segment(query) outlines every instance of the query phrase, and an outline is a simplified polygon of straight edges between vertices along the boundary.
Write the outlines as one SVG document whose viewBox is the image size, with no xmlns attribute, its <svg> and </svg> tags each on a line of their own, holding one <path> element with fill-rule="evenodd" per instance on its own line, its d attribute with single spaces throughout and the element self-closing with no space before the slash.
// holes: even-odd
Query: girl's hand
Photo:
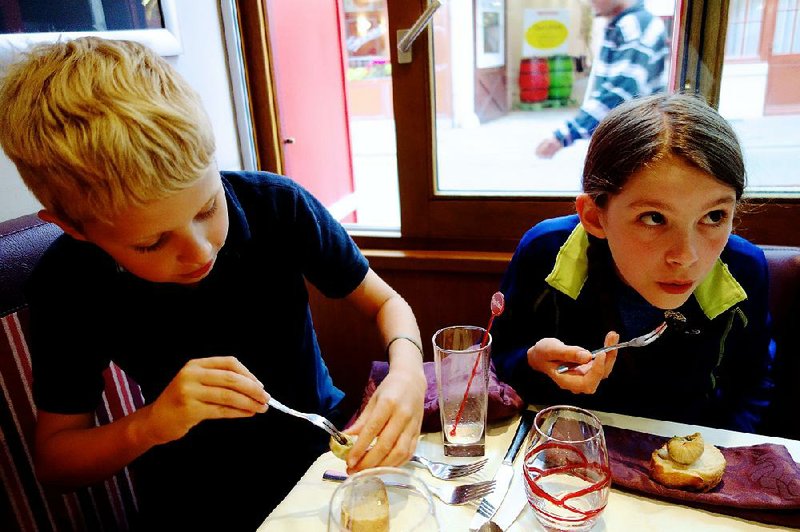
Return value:
<svg viewBox="0 0 800 532">
<path fill-rule="evenodd" d="M 152 405 L 148 416 L 149 432 L 158 443 L 163 443 L 181 438 L 194 426 L 206 419 L 247 417 L 266 411 L 269 397 L 262 384 L 249 370 L 233 356 L 222 356 L 190 360 L 178 373 Z"/>
<path fill-rule="evenodd" d="M 398 466 L 407 462 L 416 450 L 422 422 L 425 393 L 428 385 L 421 367 L 408 367 L 390 369 L 389 373 L 375 391 L 361 415 L 347 432 L 358 435 L 358 439 L 349 454 L 347 460 L 347 472 L 351 473 L 376 466 Z"/>
<path fill-rule="evenodd" d="M 531 368 L 547 375 L 561 388 L 576 393 L 594 393 L 602 380 L 610 375 L 617 356 L 617 349 L 600 355 L 591 361 L 591 353 L 582 347 L 566 345 L 556 338 L 543 338 L 527 351 L 528 362 Z M 606 336 L 604 345 L 609 346 L 619 341 L 619 335 L 611 330 Z M 560 375 L 556 370 L 559 366 L 565 364 L 575 364 L 577 366 Z"/>
</svg>

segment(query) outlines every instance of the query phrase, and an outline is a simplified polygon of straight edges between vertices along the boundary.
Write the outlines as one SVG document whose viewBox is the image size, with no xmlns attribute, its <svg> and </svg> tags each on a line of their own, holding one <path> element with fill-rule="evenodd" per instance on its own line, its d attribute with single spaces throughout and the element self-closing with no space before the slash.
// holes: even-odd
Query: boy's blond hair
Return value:
<svg viewBox="0 0 800 532">
<path fill-rule="evenodd" d="M 27 186 L 46 209 L 77 228 L 90 221 L 106 221 L 127 208 L 165 197 L 194 183 L 211 163 L 215 147 L 212 128 L 198 95 L 166 61 L 145 46 L 134 42 L 84 37 L 78 39 L 35 47 L 9 68 L 0 85 L 0 144 L 17 168 Z"/>
</svg>

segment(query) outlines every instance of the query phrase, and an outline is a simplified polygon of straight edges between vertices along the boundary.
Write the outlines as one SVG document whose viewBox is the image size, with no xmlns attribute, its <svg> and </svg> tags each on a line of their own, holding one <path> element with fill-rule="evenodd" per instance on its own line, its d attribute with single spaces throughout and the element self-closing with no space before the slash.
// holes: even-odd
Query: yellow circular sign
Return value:
<svg viewBox="0 0 800 532">
<path fill-rule="evenodd" d="M 568 36 L 568 29 L 566 25 L 557 20 L 542 20 L 533 24 L 526 30 L 525 37 L 527 42 L 531 47 L 541 49 L 547 49 L 556 48 L 564 44 Z"/>
</svg>

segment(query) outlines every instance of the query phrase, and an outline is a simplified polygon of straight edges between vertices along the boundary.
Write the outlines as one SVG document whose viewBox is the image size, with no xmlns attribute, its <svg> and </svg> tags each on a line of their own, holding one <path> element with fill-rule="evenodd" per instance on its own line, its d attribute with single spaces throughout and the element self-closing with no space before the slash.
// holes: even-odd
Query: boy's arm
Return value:
<svg viewBox="0 0 800 532">
<path fill-rule="evenodd" d="M 37 475 L 42 482 L 64 486 L 80 486 L 104 480 L 123 468 L 136 458 L 154 446 L 181 438 L 194 426 L 206 419 L 247 417 L 266 411 L 268 396 L 261 383 L 235 357 L 211 357 L 191 360 L 183 367 L 154 402 L 114 422 L 95 427 L 93 413 L 61 414 L 39 410 L 35 438 L 35 458 Z"/>
<path fill-rule="evenodd" d="M 95 426 L 93 413 L 77 414 L 59 414 L 39 410 L 37 415 L 35 453 L 36 474 L 41 483 L 69 487 L 91 484 L 105 480 L 123 468 L 154 445 L 138 427 L 142 427 L 141 418 L 146 415 L 144 408 L 109 424 Z"/>
<path fill-rule="evenodd" d="M 412 310 L 405 300 L 374 272 L 370 269 L 362 282 L 346 299 L 362 313 L 375 321 L 386 346 L 394 337 L 389 350 L 390 371 L 374 393 L 363 412 L 350 430 L 360 436 L 348 457 L 347 465 L 350 472 L 380 465 L 400 465 L 407 462 L 416 449 L 422 421 L 424 401 L 427 385 L 422 364 L 421 341 L 418 326 Z M 376 444 L 367 452 L 369 446 L 377 436 Z"/>
</svg>

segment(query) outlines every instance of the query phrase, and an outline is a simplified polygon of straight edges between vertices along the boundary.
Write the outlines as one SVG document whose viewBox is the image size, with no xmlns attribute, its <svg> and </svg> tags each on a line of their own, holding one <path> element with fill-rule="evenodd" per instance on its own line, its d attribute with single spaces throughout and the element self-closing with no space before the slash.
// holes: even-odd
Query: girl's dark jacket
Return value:
<svg viewBox="0 0 800 532">
<path fill-rule="evenodd" d="M 596 410 L 756 433 L 764 410 L 768 406 L 772 383 L 770 375 L 774 354 L 768 310 L 768 277 L 766 260 L 760 248 L 732 234 L 714 268 L 679 310 L 687 318 L 686 327 L 670 326 L 660 339 L 645 347 L 620 350 L 611 375 L 601 382 L 595 394 L 576 394 L 560 389 L 549 377 L 528 367 L 526 351 L 542 338 L 550 337 L 591 350 L 602 346 L 607 331 L 618 331 L 621 341 L 643 334 L 664 321 L 664 311 L 653 307 L 629 287 L 624 286 L 615 273 L 607 242 L 588 235 L 575 215 L 543 221 L 525 233 L 504 276 L 501 289 L 506 299 L 505 311 L 493 324 L 492 356 L 500 378 L 513 386 L 528 403 L 539 405 L 570 404 Z"/>
</svg>

